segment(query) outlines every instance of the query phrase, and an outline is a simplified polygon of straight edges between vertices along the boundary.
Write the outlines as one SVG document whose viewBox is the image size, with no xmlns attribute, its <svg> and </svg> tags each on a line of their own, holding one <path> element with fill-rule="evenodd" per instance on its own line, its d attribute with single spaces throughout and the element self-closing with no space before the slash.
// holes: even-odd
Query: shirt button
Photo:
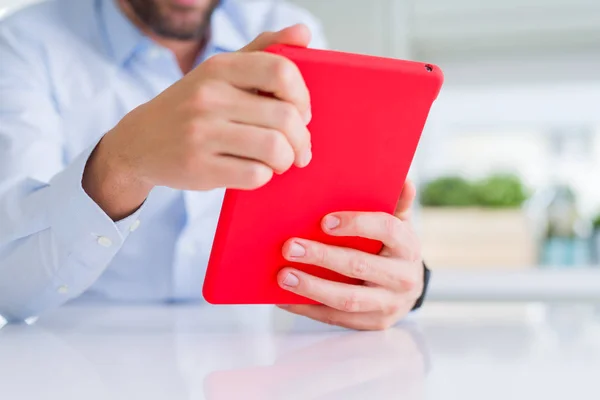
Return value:
<svg viewBox="0 0 600 400">
<path fill-rule="evenodd" d="M 57 292 L 60 294 L 67 294 L 69 290 L 68 286 L 66 285 L 62 285 L 58 287 Z"/>
<path fill-rule="evenodd" d="M 133 223 L 129 228 L 130 232 L 133 232 L 139 228 L 140 224 L 141 223 L 139 219 L 134 222 Z"/>
<path fill-rule="evenodd" d="M 112 246 L 112 240 L 109 238 L 104 236 L 100 236 L 99 238 L 98 236 L 97 242 L 100 246 L 105 247 L 107 248 Z"/>
</svg>

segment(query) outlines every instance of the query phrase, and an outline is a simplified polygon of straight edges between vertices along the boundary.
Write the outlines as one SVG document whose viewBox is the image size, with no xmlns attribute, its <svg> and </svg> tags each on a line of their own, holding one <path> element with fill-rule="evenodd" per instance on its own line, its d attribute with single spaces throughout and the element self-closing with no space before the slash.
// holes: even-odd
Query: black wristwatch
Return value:
<svg viewBox="0 0 600 400">
<path fill-rule="evenodd" d="M 430 276 L 430 271 L 425 264 L 424 262 L 423 265 L 424 270 L 423 281 L 423 289 L 421 295 L 417 300 L 415 304 L 412 309 L 413 311 L 418 309 L 421 307 L 425 300 L 429 284 Z"/>
</svg>

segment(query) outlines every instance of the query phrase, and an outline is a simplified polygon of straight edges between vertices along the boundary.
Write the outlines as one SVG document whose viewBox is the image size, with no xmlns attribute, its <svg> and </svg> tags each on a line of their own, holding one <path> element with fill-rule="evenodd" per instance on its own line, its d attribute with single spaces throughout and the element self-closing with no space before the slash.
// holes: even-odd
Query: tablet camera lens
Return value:
<svg viewBox="0 0 600 400">
<path fill-rule="evenodd" d="M 430 65 L 425 65 L 425 68 L 427 72 L 431 72 L 433 71 L 433 67 Z"/>
</svg>

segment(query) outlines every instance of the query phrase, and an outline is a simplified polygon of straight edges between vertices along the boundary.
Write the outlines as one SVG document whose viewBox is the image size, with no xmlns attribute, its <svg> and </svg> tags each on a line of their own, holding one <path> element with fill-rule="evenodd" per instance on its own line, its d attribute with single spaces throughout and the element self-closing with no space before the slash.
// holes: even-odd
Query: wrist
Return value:
<svg viewBox="0 0 600 400">
<path fill-rule="evenodd" d="M 83 187 L 86 192 L 104 211 L 110 218 L 116 221 L 129 216 L 141 206 L 151 191 L 152 186 L 149 182 L 145 181 L 135 167 L 122 156 L 111 148 L 111 137 L 114 132 L 109 132 L 98 144 L 90 156 L 85 169 L 82 182 Z"/>
</svg>

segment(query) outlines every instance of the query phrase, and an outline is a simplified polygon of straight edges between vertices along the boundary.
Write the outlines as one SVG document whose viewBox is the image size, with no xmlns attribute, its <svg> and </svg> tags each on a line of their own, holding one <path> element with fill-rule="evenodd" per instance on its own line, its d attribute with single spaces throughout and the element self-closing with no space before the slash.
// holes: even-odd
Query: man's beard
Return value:
<svg viewBox="0 0 600 400">
<path fill-rule="evenodd" d="M 211 0 L 210 4 L 204 12 L 196 9 L 178 8 L 172 7 L 159 0 L 124 0 L 130 6 L 136 17 L 154 33 L 164 38 L 179 40 L 192 40 L 203 39 L 207 32 L 212 14 L 222 0 Z M 197 14 L 197 18 L 184 18 L 186 14 Z"/>
</svg>

